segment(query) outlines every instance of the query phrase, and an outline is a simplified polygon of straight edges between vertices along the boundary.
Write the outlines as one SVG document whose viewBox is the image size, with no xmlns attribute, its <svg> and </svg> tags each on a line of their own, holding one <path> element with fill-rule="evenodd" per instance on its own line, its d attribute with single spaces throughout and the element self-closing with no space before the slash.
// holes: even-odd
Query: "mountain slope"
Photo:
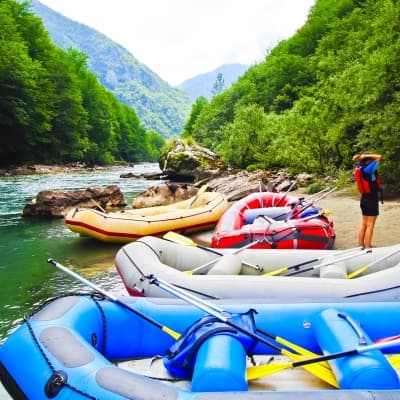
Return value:
<svg viewBox="0 0 400 400">
<path fill-rule="evenodd" d="M 97 31 L 82 24 L 69 19 L 47 7 L 38 1 L 32 0 L 33 12 L 41 18 L 53 41 L 60 47 L 64 49 L 72 47 L 88 54 L 88 65 L 90 70 L 95 73 L 102 84 L 119 98 L 121 102 L 134 108 L 138 116 L 146 129 L 155 131 L 165 138 L 180 134 L 190 112 L 192 100 L 188 94 L 176 88 L 172 87 L 160 78 L 146 66 L 142 64 L 130 53 L 126 49 Z"/>
<path fill-rule="evenodd" d="M 212 93 L 213 87 L 216 81 L 218 74 L 222 74 L 224 82 L 224 89 L 229 88 L 249 67 L 249 65 L 241 64 L 224 64 L 213 71 L 203 74 L 201 74 L 185 81 L 178 85 L 178 88 L 190 94 L 195 99 L 200 96 L 211 99 L 213 95 Z"/>
</svg>

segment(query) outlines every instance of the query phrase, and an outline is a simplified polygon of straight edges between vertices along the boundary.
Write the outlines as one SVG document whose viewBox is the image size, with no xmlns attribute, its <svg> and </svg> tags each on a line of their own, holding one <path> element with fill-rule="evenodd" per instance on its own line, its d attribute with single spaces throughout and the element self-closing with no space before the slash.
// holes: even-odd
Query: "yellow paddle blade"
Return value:
<svg viewBox="0 0 400 400">
<path fill-rule="evenodd" d="M 192 246 L 197 246 L 197 245 L 194 241 L 187 237 L 179 234 L 175 232 L 171 231 L 168 232 L 162 237 L 173 242 L 179 243 Z"/>
<path fill-rule="evenodd" d="M 305 370 L 309 372 L 313 375 L 328 383 L 332 386 L 338 388 L 339 386 L 336 378 L 333 372 L 330 368 L 326 368 L 326 361 L 324 365 L 320 362 L 316 363 L 306 364 L 302 366 Z M 304 355 L 295 354 L 284 349 L 282 349 L 280 354 L 287 356 L 293 361 L 301 361 L 305 359 Z"/>
<path fill-rule="evenodd" d="M 361 267 L 358 269 L 347 275 L 347 279 L 351 279 L 358 276 L 358 275 L 362 273 L 369 268 L 369 265 L 364 265 L 366 266 Z"/>
<path fill-rule="evenodd" d="M 253 380 L 258 379 L 281 371 L 285 369 L 293 368 L 293 363 L 287 363 L 282 364 L 275 363 L 277 364 L 269 364 L 251 367 L 247 368 L 247 380 Z M 311 364 L 307 364 L 302 366 L 305 370 L 309 372 L 313 375 L 326 382 L 337 389 L 339 386 L 337 380 L 331 369 L 326 368 L 325 366 L 320 363 L 315 363 Z M 301 355 L 297 355 L 283 350 L 281 353 L 288 356 L 295 361 L 300 361 L 305 359 L 305 357 Z"/>
<path fill-rule="evenodd" d="M 300 355 L 305 356 L 308 358 L 312 358 L 317 357 L 320 355 L 318 354 L 313 352 L 303 347 L 289 341 L 283 338 L 277 336 L 274 340 L 279 343 L 295 351 Z M 324 361 L 319 363 L 323 366 L 326 368 L 330 369 L 329 363 L 326 361 Z"/>
<path fill-rule="evenodd" d="M 283 267 L 283 268 L 271 271 L 263 274 L 262 276 L 273 276 L 282 274 L 282 273 L 287 271 L 288 269 L 288 267 Z"/>
<path fill-rule="evenodd" d="M 391 365 L 394 369 L 399 369 L 400 367 L 400 354 L 395 354 L 397 355 L 392 355 L 387 357 L 388 360 Z"/>
<path fill-rule="evenodd" d="M 292 364 L 290 363 L 286 363 L 288 364 L 268 364 L 250 367 L 248 367 L 246 372 L 247 372 L 246 376 L 248 381 L 258 379 L 268 375 L 271 375 L 278 372 L 283 371 L 281 370 L 292 368 Z"/>
</svg>

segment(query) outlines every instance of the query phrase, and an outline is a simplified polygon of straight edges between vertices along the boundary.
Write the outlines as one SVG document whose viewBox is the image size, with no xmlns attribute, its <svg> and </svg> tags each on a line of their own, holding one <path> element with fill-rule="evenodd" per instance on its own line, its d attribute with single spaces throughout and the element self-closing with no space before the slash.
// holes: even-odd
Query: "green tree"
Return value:
<svg viewBox="0 0 400 400">
<path fill-rule="evenodd" d="M 205 97 L 201 96 L 196 99 L 197 100 L 193 103 L 190 115 L 184 127 L 184 129 L 182 133 L 182 137 L 186 138 L 192 135 L 193 129 L 193 127 L 197 119 L 201 112 L 206 106 L 208 104 L 208 100 Z"/>
</svg>

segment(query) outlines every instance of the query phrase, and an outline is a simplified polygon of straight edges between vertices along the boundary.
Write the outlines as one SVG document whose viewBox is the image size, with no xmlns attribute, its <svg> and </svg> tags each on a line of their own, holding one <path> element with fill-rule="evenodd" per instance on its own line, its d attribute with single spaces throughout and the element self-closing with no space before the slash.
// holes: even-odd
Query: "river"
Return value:
<svg viewBox="0 0 400 400">
<path fill-rule="evenodd" d="M 19 175 L 7 177 L 0 177 L 0 300 L 0 345 L 13 330 L 17 328 L 30 313 L 47 299 L 72 291 L 82 291 L 88 289 L 47 262 L 48 258 L 52 258 L 105 289 L 116 294 L 124 294 L 124 289 L 113 265 L 115 254 L 122 245 L 108 244 L 81 237 L 67 228 L 63 219 L 45 220 L 34 218 L 23 218 L 21 214 L 25 204 L 37 195 L 41 190 L 52 189 L 84 189 L 91 186 L 104 186 L 117 184 L 123 193 L 127 204 L 131 204 L 134 197 L 148 188 L 161 183 L 162 181 L 133 178 L 120 178 L 121 174 L 129 172 L 137 175 L 159 171 L 157 164 L 141 164 L 128 168 L 113 168 L 109 170 L 97 170 L 80 172 L 49 174 Z M 10 399 L 0 383 L 0 400 Z"/>
</svg>

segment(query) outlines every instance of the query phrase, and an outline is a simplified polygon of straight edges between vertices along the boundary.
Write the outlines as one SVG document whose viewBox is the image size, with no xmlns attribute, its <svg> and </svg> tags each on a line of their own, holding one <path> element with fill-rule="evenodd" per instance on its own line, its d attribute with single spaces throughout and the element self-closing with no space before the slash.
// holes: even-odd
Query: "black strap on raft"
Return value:
<svg viewBox="0 0 400 400">
<path fill-rule="evenodd" d="M 210 315 L 208 315 L 198 320 L 185 330 L 177 341 L 169 349 L 163 359 L 165 368 L 174 376 L 184 379 L 189 379 L 192 377 L 197 353 L 201 345 L 210 337 L 220 334 L 229 335 L 239 340 L 246 350 L 247 354 L 251 355 L 252 349 L 257 341 L 217 318 Z M 245 313 L 233 314 L 228 318 L 237 325 L 248 331 L 255 333 L 256 331 L 254 316 L 256 312 L 253 308 Z"/>
</svg>

